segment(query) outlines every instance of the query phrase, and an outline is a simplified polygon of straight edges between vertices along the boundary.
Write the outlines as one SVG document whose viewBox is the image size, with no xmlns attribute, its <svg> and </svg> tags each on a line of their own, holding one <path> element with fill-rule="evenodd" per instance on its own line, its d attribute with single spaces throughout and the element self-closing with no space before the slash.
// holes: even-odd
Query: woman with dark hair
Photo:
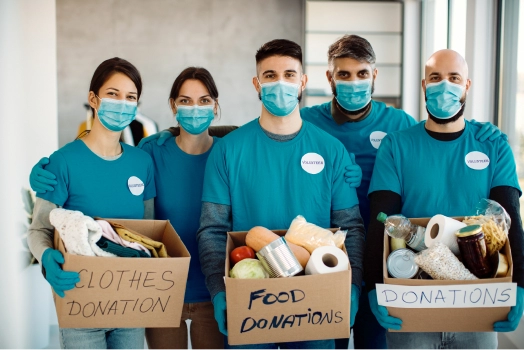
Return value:
<svg viewBox="0 0 524 350">
<path fill-rule="evenodd" d="M 53 237 L 54 227 L 50 222 L 49 215 L 52 210 L 58 207 L 71 210 L 77 210 L 88 216 L 135 219 L 153 218 L 155 190 L 154 168 L 151 158 L 146 152 L 119 142 L 121 132 L 135 117 L 142 88 L 141 78 L 137 69 L 127 61 L 116 57 L 100 63 L 91 80 L 88 101 L 93 111 L 94 120 L 90 132 L 61 148 L 52 154 L 45 169 L 56 176 L 54 190 L 43 193 L 37 193 L 33 214 L 33 220 L 28 233 L 28 244 L 32 253 L 41 264 L 46 278 L 58 296 L 64 297 L 66 291 L 74 288 L 79 279 L 79 273 L 71 271 L 63 271 L 60 265 L 64 262 L 63 254 L 53 248 Z M 144 348 L 144 328 L 82 329 L 78 328 L 60 328 L 60 342 L 62 348 Z"/>
</svg>

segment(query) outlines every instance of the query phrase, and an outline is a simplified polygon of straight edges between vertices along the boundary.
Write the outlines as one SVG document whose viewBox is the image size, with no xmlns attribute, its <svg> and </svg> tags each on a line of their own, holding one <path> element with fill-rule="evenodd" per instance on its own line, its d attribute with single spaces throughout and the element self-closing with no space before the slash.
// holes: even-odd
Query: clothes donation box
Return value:
<svg viewBox="0 0 524 350">
<path fill-rule="evenodd" d="M 290 277 L 255 279 L 248 279 L 230 278 L 229 273 L 232 266 L 229 257 L 232 250 L 236 247 L 245 245 L 246 232 L 229 232 L 227 240 L 225 271 L 225 279 L 227 306 L 227 318 L 228 340 L 230 345 L 288 342 L 339 338 L 350 338 L 350 317 L 351 269 L 343 271 L 323 274 L 307 275 L 298 275 Z M 276 235 L 283 236 L 287 230 L 275 230 Z M 343 251 L 347 254 L 344 246 Z"/>
<path fill-rule="evenodd" d="M 190 256 L 185 246 L 168 220 L 133 220 L 111 219 L 111 221 L 164 244 L 169 257 L 161 258 L 152 258 L 95 257 L 75 255 L 68 253 L 60 236 L 55 229 L 55 246 L 64 256 L 65 262 L 62 266 L 63 270 L 79 272 L 80 280 L 74 289 L 65 292 L 64 299 L 53 293 L 59 326 L 63 328 L 123 328 L 146 327 L 179 327 L 190 260 Z"/>
<path fill-rule="evenodd" d="M 393 278 L 389 277 L 386 262 L 390 252 L 390 245 L 389 238 L 385 233 L 384 241 L 383 270 L 384 284 L 377 284 L 377 295 L 379 304 L 387 307 L 389 315 L 402 319 L 402 329 L 398 332 L 488 332 L 493 331 L 493 324 L 498 321 L 505 320 L 510 309 L 516 302 L 516 284 L 512 283 L 513 267 L 509 238 L 500 252 L 507 257 L 508 267 L 507 272 L 502 277 L 470 280 L 445 280 Z M 431 218 L 409 218 L 412 223 L 423 227 L 427 226 Z M 454 219 L 462 221 L 464 217 L 455 217 Z"/>
</svg>

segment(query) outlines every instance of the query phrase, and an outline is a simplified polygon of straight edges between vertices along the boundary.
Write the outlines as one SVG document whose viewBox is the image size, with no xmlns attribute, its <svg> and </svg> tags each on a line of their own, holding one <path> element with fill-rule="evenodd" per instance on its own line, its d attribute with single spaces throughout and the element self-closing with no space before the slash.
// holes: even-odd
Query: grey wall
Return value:
<svg viewBox="0 0 524 350">
<path fill-rule="evenodd" d="M 161 129 L 174 125 L 175 121 L 167 102 L 170 89 L 175 78 L 185 67 L 193 65 L 206 67 L 212 73 L 218 86 L 222 117 L 216 124 L 242 125 L 260 114 L 260 103 L 250 80 L 255 74 L 255 52 L 263 43 L 276 38 L 286 38 L 303 45 L 304 0 L 146 0 L 57 0 L 57 43 L 59 142 L 60 146 L 74 139 L 79 125 L 85 118 L 86 113 L 83 105 L 86 101 L 91 77 L 95 69 L 103 60 L 116 56 L 129 60 L 140 70 L 144 84 L 140 107 L 143 114 L 155 120 Z"/>
</svg>

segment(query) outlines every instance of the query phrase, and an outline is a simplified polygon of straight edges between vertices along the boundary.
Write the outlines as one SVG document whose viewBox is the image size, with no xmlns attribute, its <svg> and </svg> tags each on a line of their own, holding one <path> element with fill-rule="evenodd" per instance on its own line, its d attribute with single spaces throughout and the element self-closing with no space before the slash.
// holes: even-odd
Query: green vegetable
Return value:
<svg viewBox="0 0 524 350">
<path fill-rule="evenodd" d="M 259 260 L 247 258 L 240 261 L 231 269 L 230 274 L 230 278 L 251 279 L 256 279 L 267 278 L 270 276 L 263 267 L 262 263 Z"/>
</svg>

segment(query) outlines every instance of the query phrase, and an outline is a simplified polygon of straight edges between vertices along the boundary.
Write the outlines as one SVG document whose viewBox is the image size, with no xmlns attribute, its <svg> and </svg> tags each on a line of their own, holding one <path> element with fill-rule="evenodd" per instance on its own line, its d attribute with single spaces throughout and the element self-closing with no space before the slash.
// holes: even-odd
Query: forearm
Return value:
<svg viewBox="0 0 524 350">
<path fill-rule="evenodd" d="M 384 224 L 376 220 L 378 213 L 383 212 L 389 216 L 390 215 L 401 213 L 401 196 L 395 192 L 389 191 L 377 191 L 369 194 L 370 204 L 370 221 L 366 238 L 366 244 L 364 260 L 366 289 L 369 291 L 376 288 L 376 283 L 383 283 L 383 264 L 382 260 L 384 249 L 383 250 L 384 234 Z"/>
<path fill-rule="evenodd" d="M 511 219 L 511 224 L 508 236 L 511 248 L 513 264 L 513 281 L 517 283 L 519 286 L 524 288 L 524 232 L 522 226 L 522 221 L 520 215 L 519 193 L 517 189 L 507 186 L 498 186 L 490 190 L 490 199 L 494 200 L 505 208 Z"/>
<path fill-rule="evenodd" d="M 153 220 L 155 219 L 155 215 L 154 198 L 151 198 L 151 199 L 144 201 L 144 219 L 147 220 Z"/>
<path fill-rule="evenodd" d="M 351 265 L 352 275 L 352 283 L 360 289 L 362 283 L 363 273 L 363 263 L 365 244 L 365 234 L 363 222 L 358 205 L 356 205 L 348 209 L 339 210 L 331 212 L 331 223 L 332 227 L 339 227 L 343 230 L 347 230 L 347 234 L 345 240 L 345 245 Z"/>
<path fill-rule="evenodd" d="M 216 294 L 225 290 L 225 286 L 223 278 L 224 274 L 227 234 L 227 232 L 232 230 L 232 225 L 231 206 L 218 204 L 207 202 L 202 202 L 202 211 L 200 221 L 200 227 L 197 233 L 197 241 L 199 249 L 199 256 L 201 264 L 201 268 L 206 280 L 206 285 L 210 293 L 212 300 Z"/>
<path fill-rule="evenodd" d="M 30 250 L 34 257 L 40 262 L 44 251 L 49 248 L 53 248 L 53 242 L 54 228 L 49 219 L 49 213 L 58 206 L 46 200 L 36 197 L 35 203 L 33 211 L 32 222 L 29 228 L 28 233 L 27 242 Z"/>
</svg>

